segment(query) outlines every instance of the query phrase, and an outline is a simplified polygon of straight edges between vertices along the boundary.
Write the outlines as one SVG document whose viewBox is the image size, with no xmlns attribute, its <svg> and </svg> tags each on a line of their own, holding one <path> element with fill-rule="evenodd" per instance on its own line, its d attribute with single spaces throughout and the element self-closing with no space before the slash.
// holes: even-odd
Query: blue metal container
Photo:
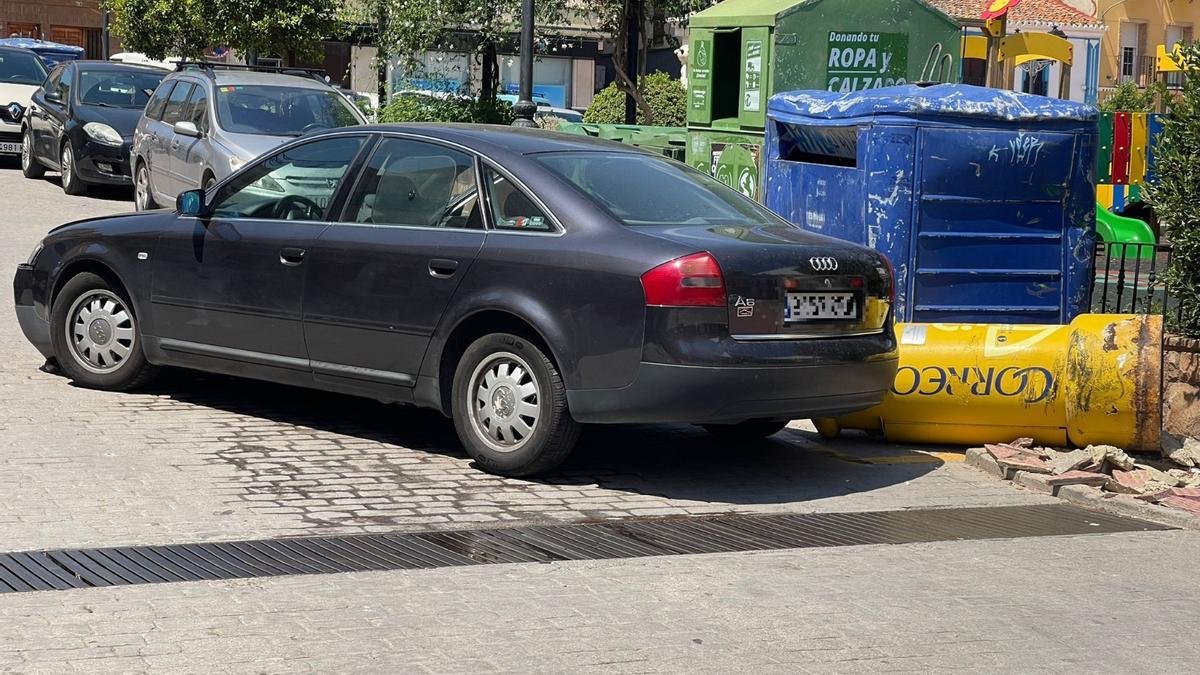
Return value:
<svg viewBox="0 0 1200 675">
<path fill-rule="evenodd" d="M 80 47 L 47 41 L 28 38 L 2 38 L 0 42 L 0 46 L 5 46 L 29 49 L 37 54 L 47 68 L 51 68 L 58 63 L 67 60 L 78 60 L 83 58 L 85 50 Z"/>
<path fill-rule="evenodd" d="M 873 247 L 891 258 L 897 274 L 897 321 L 1067 324 L 1087 308 L 1095 235 L 1094 165 L 1097 140 L 1097 113 L 1092 106 L 1009 91 L 949 84 L 924 87 L 909 85 L 845 94 L 820 91 L 783 92 L 770 98 L 764 152 L 764 204 L 805 229 Z"/>
</svg>

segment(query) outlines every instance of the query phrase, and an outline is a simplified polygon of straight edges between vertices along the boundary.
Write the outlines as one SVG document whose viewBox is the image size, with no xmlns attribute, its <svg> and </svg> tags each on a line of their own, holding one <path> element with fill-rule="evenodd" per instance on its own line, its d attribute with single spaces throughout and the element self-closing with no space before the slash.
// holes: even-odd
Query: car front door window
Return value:
<svg viewBox="0 0 1200 675">
<path fill-rule="evenodd" d="M 373 153 L 348 204 L 345 220 L 349 222 L 390 226 L 443 227 L 470 229 L 483 229 L 482 219 L 478 206 L 478 192 L 473 158 L 465 153 L 436 144 L 400 138 L 385 138 Z"/>
<path fill-rule="evenodd" d="M 325 139 L 287 148 L 246 170 L 224 185 L 212 200 L 214 218 L 247 218 L 285 220 L 322 220 L 341 182 L 364 141 L 363 136 L 346 136 Z"/>
</svg>

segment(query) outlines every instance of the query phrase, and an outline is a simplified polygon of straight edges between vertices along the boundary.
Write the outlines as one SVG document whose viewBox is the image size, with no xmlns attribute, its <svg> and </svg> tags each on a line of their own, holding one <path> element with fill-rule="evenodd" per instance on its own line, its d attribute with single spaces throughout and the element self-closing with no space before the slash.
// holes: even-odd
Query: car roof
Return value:
<svg viewBox="0 0 1200 675">
<path fill-rule="evenodd" d="M 225 70 L 217 68 L 207 72 L 211 72 L 216 85 L 264 85 L 323 90 L 327 90 L 332 88 L 329 84 L 309 77 L 289 74 L 243 70 Z M 172 75 L 189 75 L 200 78 L 206 77 L 206 71 L 196 69 L 180 70 Z"/>
<path fill-rule="evenodd" d="M 378 124 L 356 127 L 354 131 L 383 132 L 408 132 L 469 147 L 483 151 L 490 150 L 520 154 L 578 151 L 612 151 L 634 153 L 645 152 L 630 145 L 583 135 L 498 125 L 431 123 L 398 123 L 394 124 Z"/>
<path fill-rule="evenodd" d="M 155 68 L 142 65 L 119 62 L 99 60 L 78 60 L 67 62 L 82 66 L 94 71 L 105 70 L 120 72 L 139 72 L 162 75 L 166 76 L 167 72 L 160 68 Z"/>
</svg>

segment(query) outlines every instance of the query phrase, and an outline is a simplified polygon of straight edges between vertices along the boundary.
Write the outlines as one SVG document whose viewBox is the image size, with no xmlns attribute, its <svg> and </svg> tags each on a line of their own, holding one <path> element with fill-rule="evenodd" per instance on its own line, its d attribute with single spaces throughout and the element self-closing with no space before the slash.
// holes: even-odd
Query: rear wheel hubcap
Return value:
<svg viewBox="0 0 1200 675">
<path fill-rule="evenodd" d="M 540 394 L 537 382 L 528 363 L 516 354 L 502 352 L 488 356 L 476 368 L 472 375 L 468 391 L 471 422 L 479 438 L 497 452 L 511 452 L 525 445 L 536 429 L 540 416 Z"/>
</svg>

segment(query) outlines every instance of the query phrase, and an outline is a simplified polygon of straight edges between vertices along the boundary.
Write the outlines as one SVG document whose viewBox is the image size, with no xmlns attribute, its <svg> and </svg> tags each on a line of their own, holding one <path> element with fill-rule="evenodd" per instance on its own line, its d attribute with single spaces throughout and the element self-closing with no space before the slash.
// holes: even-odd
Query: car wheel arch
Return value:
<svg viewBox="0 0 1200 675">
<path fill-rule="evenodd" d="M 80 257 L 72 260 L 64 265 L 56 275 L 47 300 L 47 311 L 51 311 L 61 290 L 70 279 L 80 274 L 89 272 L 101 277 L 116 285 L 123 292 L 130 303 L 136 316 L 141 316 L 137 300 L 131 292 L 130 288 L 112 266 L 101 260 L 89 257 Z"/>
<path fill-rule="evenodd" d="M 555 350 L 554 344 L 562 344 L 561 340 L 552 340 L 547 337 L 547 331 L 523 315 L 508 308 L 493 308 L 478 309 L 460 318 L 439 343 L 439 352 L 425 357 L 437 364 L 436 377 L 438 382 L 441 408 L 443 413 L 448 414 L 451 409 L 452 384 L 456 368 L 463 354 L 472 343 L 485 335 L 497 333 L 507 333 L 523 337 L 533 342 L 551 361 L 559 372 L 563 372 L 563 356 L 560 349 Z"/>
</svg>

